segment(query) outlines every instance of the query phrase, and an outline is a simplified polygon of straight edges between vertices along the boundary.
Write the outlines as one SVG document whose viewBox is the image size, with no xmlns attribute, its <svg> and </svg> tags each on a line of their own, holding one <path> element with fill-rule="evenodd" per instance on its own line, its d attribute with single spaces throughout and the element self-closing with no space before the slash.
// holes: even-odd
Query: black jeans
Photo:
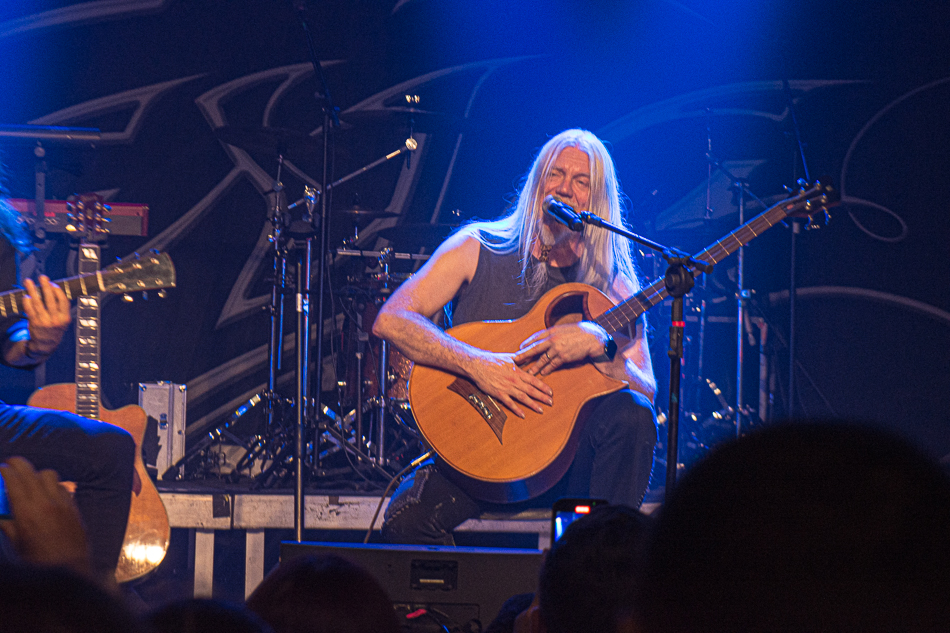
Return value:
<svg viewBox="0 0 950 633">
<path fill-rule="evenodd" d="M 0 462 L 12 456 L 23 456 L 38 469 L 51 469 L 57 472 L 61 480 L 76 482 L 75 500 L 86 529 L 94 571 L 104 575 L 114 573 L 123 543 L 131 500 L 135 444 L 130 434 L 118 427 L 65 412 L 0 404 Z"/>
<path fill-rule="evenodd" d="M 649 399 L 627 388 L 599 399 L 582 431 L 578 448 L 571 466 L 563 478 L 549 491 L 537 498 L 520 504 L 495 505 L 476 501 L 445 476 L 431 460 L 420 465 L 402 482 L 393 495 L 386 512 L 382 532 L 383 539 L 391 543 L 449 545 L 454 544 L 452 532 L 459 524 L 485 511 L 502 509 L 515 511 L 525 508 L 549 507 L 559 497 L 594 498 L 605 499 L 612 504 L 639 507 L 650 481 L 657 435 L 655 412 Z"/>
</svg>

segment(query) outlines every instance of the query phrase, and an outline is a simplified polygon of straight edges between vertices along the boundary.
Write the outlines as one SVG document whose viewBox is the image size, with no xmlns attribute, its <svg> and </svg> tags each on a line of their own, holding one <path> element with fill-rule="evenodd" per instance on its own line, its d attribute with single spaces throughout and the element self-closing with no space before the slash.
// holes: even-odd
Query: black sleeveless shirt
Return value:
<svg viewBox="0 0 950 633">
<path fill-rule="evenodd" d="M 562 268 L 548 266 L 548 281 L 540 291 L 531 297 L 521 281 L 521 264 L 519 251 L 499 255 L 481 244 L 477 268 L 472 280 L 459 293 L 453 302 L 452 327 L 474 321 L 499 320 L 513 320 L 525 315 L 546 292 L 558 285 L 575 280 L 578 264 Z M 545 265 L 532 255 L 530 266 Z"/>
</svg>

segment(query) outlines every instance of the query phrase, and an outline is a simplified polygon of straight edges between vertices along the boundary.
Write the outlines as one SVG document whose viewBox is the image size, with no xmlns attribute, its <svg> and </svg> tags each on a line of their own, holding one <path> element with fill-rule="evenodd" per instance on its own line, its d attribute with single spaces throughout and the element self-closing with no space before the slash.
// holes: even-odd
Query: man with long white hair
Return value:
<svg viewBox="0 0 950 633">
<path fill-rule="evenodd" d="M 657 434 L 653 407 L 655 381 L 642 319 L 612 336 L 592 320 L 555 325 L 528 336 L 517 353 L 496 353 L 456 340 L 433 324 L 433 317 L 452 303 L 452 326 L 475 321 L 518 319 L 526 314 L 544 293 L 563 283 L 581 282 L 597 288 L 616 303 L 632 296 L 639 288 L 628 241 L 604 229 L 586 225 L 580 233 L 572 231 L 545 213 L 545 201 L 550 195 L 579 212 L 588 211 L 615 225 L 623 224 L 619 187 L 613 161 L 602 141 L 588 131 L 573 129 L 557 134 L 542 147 L 528 173 L 511 213 L 495 221 L 468 224 L 446 240 L 420 271 L 397 289 L 380 310 L 372 331 L 400 349 L 410 360 L 467 378 L 483 392 L 523 419 L 525 408 L 542 415 L 557 397 L 544 378 L 564 365 L 589 360 L 603 373 L 626 383 L 629 387 L 598 399 L 583 428 L 573 464 L 544 500 L 561 496 L 605 499 L 612 503 L 638 507 L 649 483 Z M 392 542 L 453 544 L 452 529 L 485 509 L 445 476 L 432 461 L 421 465 L 396 491 L 386 513 L 382 536 Z"/>
</svg>

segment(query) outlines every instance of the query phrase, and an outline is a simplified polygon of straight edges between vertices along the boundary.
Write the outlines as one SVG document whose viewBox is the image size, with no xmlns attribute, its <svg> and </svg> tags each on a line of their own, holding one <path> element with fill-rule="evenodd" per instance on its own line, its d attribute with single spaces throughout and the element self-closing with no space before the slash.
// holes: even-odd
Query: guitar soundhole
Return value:
<svg viewBox="0 0 950 633">
<path fill-rule="evenodd" d="M 570 319 L 575 321 L 583 318 L 586 310 L 587 296 L 587 292 L 571 292 L 560 297 L 548 307 L 545 317 L 545 324 L 549 327 L 568 317 L 574 317 Z"/>
</svg>

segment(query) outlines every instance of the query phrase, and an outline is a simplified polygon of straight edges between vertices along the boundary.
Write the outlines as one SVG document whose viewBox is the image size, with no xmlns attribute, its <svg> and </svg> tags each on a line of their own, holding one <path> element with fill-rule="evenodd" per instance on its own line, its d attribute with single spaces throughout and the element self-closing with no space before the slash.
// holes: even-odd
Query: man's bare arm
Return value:
<svg viewBox="0 0 950 633">
<path fill-rule="evenodd" d="M 473 277 L 477 267 L 480 243 L 473 237 L 457 233 L 447 240 L 419 272 L 399 287 L 382 307 L 373 325 L 373 333 L 398 347 L 410 360 L 470 378 L 485 392 L 499 400 L 517 415 L 524 415 L 517 403 L 521 403 L 540 413 L 542 403 L 551 404 L 551 389 L 539 379 L 517 368 L 508 354 L 495 354 L 459 341 L 446 334 L 433 323 L 432 319 Z"/>
</svg>

